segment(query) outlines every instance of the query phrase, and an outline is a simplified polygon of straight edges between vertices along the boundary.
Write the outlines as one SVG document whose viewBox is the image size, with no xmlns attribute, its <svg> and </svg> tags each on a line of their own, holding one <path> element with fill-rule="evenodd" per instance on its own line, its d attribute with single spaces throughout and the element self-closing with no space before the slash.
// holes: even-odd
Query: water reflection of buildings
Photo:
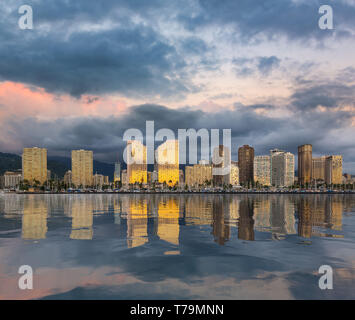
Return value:
<svg viewBox="0 0 355 320">
<path fill-rule="evenodd" d="M 212 233 L 216 242 L 221 245 L 223 245 L 229 240 L 230 236 L 230 226 L 228 222 L 229 218 L 229 203 L 222 198 L 224 197 L 218 196 L 213 202 L 213 210 L 212 215 L 213 213 L 212 228 Z"/>
<path fill-rule="evenodd" d="M 129 248 L 140 246 L 144 244 L 148 241 L 147 223 L 148 215 L 148 209 L 147 198 L 139 197 L 125 197 L 122 206 L 123 211 L 127 213 L 127 244 Z"/>
<path fill-rule="evenodd" d="M 137 195 L 113 195 L 32 195 L 8 195 L 0 198 L 0 219 L 7 219 L 17 223 L 22 222 L 22 238 L 27 239 L 43 239 L 48 237 L 47 219 L 51 218 L 55 219 L 63 214 L 71 218 L 70 239 L 92 239 L 94 218 L 103 215 L 112 215 L 112 220 L 105 219 L 100 221 L 114 221 L 115 227 L 118 232 L 117 236 L 125 239 L 129 248 L 141 246 L 151 241 L 161 240 L 171 244 L 177 246 L 187 232 L 203 230 L 211 233 L 214 240 L 221 245 L 232 239 L 253 240 L 258 236 L 258 232 L 270 233 L 272 239 L 281 239 L 288 235 L 298 234 L 299 236 L 309 238 L 313 236 L 341 237 L 343 212 L 354 211 L 355 203 L 354 197 L 339 195 L 237 195 Z M 182 225 L 197 227 L 184 230 L 182 234 Z"/>
<path fill-rule="evenodd" d="M 42 239 L 46 238 L 47 229 L 47 225 L 48 205 L 43 199 L 35 199 L 34 196 L 29 196 L 24 202 L 22 221 L 22 239 Z"/>
<path fill-rule="evenodd" d="M 239 208 L 240 208 L 239 212 L 238 231 L 238 239 L 253 241 L 255 237 L 254 232 L 254 221 L 253 217 L 254 213 L 254 202 L 252 198 L 247 197 L 242 200 L 241 200 Z"/>
<path fill-rule="evenodd" d="M 298 202 L 298 215 L 299 219 L 298 224 L 298 235 L 302 237 L 309 238 L 313 236 L 341 237 L 343 235 L 321 231 L 323 229 L 334 230 L 338 231 L 342 230 L 343 199 L 337 196 L 331 197 L 321 198 L 318 196 L 304 196 Z"/>
<path fill-rule="evenodd" d="M 85 197 L 79 198 L 73 198 L 70 203 L 70 207 L 72 222 L 72 230 L 70 236 L 71 239 L 84 240 L 91 240 L 93 236 L 93 202 L 89 199 Z"/>
<path fill-rule="evenodd" d="M 180 244 L 179 243 L 179 203 L 177 198 L 164 197 L 159 201 L 158 210 L 158 226 L 157 233 L 160 239 L 176 245 Z"/>
</svg>

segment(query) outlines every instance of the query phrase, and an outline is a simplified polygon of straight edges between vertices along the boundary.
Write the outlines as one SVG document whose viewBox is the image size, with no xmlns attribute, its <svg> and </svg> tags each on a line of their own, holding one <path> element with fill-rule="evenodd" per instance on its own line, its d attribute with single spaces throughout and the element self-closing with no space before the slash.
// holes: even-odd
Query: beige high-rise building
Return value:
<svg viewBox="0 0 355 320">
<path fill-rule="evenodd" d="M 270 186 L 271 184 L 271 176 L 270 178 L 271 170 L 271 163 L 270 156 L 264 155 L 260 156 L 258 156 L 254 157 L 254 181 L 259 183 L 261 185 L 266 186 Z"/>
<path fill-rule="evenodd" d="M 175 186 L 173 185 L 179 184 L 179 140 L 168 140 L 157 148 L 156 155 L 158 167 L 158 183 L 165 183 L 170 186 Z"/>
<path fill-rule="evenodd" d="M 308 144 L 297 147 L 299 148 L 298 149 L 298 181 L 299 185 L 303 185 L 311 183 L 312 173 L 312 145 Z"/>
<path fill-rule="evenodd" d="M 127 183 L 130 184 L 140 183 L 147 184 L 147 152 L 146 147 L 140 141 L 136 140 L 128 140 L 127 143 Z"/>
<path fill-rule="evenodd" d="M 212 166 L 209 164 L 197 164 L 193 166 L 186 166 L 185 169 L 185 183 L 189 186 L 196 186 L 203 185 L 207 182 L 212 182 Z"/>
<path fill-rule="evenodd" d="M 42 185 L 47 179 L 47 149 L 34 147 L 35 148 L 24 148 L 22 156 L 22 167 L 23 179 L 30 181 L 28 182 L 39 181 Z"/>
<path fill-rule="evenodd" d="M 325 172 L 325 182 L 328 184 L 342 184 L 342 156 L 340 155 L 334 155 L 326 157 Z"/>
<path fill-rule="evenodd" d="M 314 158 L 312 160 L 312 180 L 321 180 L 325 181 L 325 171 L 326 157 L 324 156 L 316 158 Z"/>
<path fill-rule="evenodd" d="M 91 151 L 80 149 L 82 150 L 72 150 L 72 182 L 76 187 L 83 186 L 81 187 L 93 186 L 93 151 Z"/>
<path fill-rule="evenodd" d="M 286 152 L 277 149 L 270 151 L 271 157 L 271 185 L 278 187 L 288 187 L 294 185 L 294 156 L 292 153 Z"/>
</svg>

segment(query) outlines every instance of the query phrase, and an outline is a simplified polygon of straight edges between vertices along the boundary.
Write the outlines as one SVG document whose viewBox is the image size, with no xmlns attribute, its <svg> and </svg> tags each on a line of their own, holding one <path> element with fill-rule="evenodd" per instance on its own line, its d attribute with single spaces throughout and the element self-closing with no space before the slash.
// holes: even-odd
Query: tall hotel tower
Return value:
<svg viewBox="0 0 355 320">
<path fill-rule="evenodd" d="M 271 165 L 271 182 L 273 186 L 278 187 L 288 187 L 294 185 L 294 155 L 291 153 L 276 149 L 270 151 Z"/>
<path fill-rule="evenodd" d="M 304 185 L 308 183 L 311 183 L 312 179 L 312 145 L 308 144 L 306 144 L 298 147 L 298 181 L 299 185 Z"/>
<path fill-rule="evenodd" d="M 35 180 L 39 181 L 42 185 L 47 179 L 47 149 L 42 148 L 33 147 L 35 148 L 24 148 L 22 156 L 22 165 L 23 179 L 32 182 Z"/>
<path fill-rule="evenodd" d="M 174 186 L 174 185 L 179 183 L 179 140 L 168 140 L 157 148 L 156 155 L 158 167 L 158 183 L 165 183 L 170 186 Z"/>
<path fill-rule="evenodd" d="M 146 147 L 140 141 L 136 140 L 128 140 L 127 143 L 127 183 L 129 184 L 142 183 L 147 184 L 147 152 Z"/>
<path fill-rule="evenodd" d="M 271 184 L 271 161 L 270 156 L 264 155 L 260 155 L 262 156 L 256 156 L 254 159 L 254 181 L 259 183 L 264 186 L 270 186 Z"/>
<path fill-rule="evenodd" d="M 244 145 L 238 149 L 238 155 L 239 175 L 239 179 L 241 184 L 245 184 L 249 182 L 252 182 L 254 178 L 254 148 L 253 148 L 248 145 Z"/>
<path fill-rule="evenodd" d="M 91 186 L 93 183 L 93 151 L 82 150 L 72 150 L 72 182 L 77 188 L 81 185 L 84 187 Z"/>
</svg>

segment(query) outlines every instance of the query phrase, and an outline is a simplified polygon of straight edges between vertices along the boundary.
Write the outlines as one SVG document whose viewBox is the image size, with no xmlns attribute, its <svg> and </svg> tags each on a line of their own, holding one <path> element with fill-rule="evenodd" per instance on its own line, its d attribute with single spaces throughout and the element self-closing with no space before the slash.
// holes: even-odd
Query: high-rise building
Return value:
<svg viewBox="0 0 355 320">
<path fill-rule="evenodd" d="M 154 170 L 152 173 L 151 178 L 151 183 L 155 183 L 158 182 L 158 172 Z"/>
<path fill-rule="evenodd" d="M 303 185 L 311 183 L 312 175 L 312 145 L 308 144 L 297 147 L 299 148 L 298 149 L 298 181 L 299 185 Z"/>
<path fill-rule="evenodd" d="M 185 182 L 184 176 L 184 174 L 183 170 L 179 170 L 179 185 L 182 186 L 184 185 L 184 180 Z"/>
<path fill-rule="evenodd" d="M 114 177 L 114 183 L 115 183 L 121 180 L 121 164 L 120 162 L 116 162 L 115 164 Z"/>
<path fill-rule="evenodd" d="M 127 170 L 123 170 L 122 173 L 121 180 L 122 178 L 122 185 L 127 186 L 129 183 L 128 179 Z"/>
<path fill-rule="evenodd" d="M 242 184 L 246 184 L 253 181 L 254 177 L 254 148 L 253 148 L 248 145 L 244 145 L 238 149 L 238 157 L 239 175 L 240 183 Z"/>
<path fill-rule="evenodd" d="M 239 162 L 231 161 L 230 181 L 230 184 L 233 186 L 238 186 L 239 184 L 239 168 L 237 164 Z"/>
<path fill-rule="evenodd" d="M 314 158 L 312 160 L 312 179 L 313 181 L 317 180 L 321 180 L 325 181 L 325 173 L 326 157 L 324 156 L 316 158 Z"/>
<path fill-rule="evenodd" d="M 170 186 L 173 186 L 179 184 L 179 140 L 168 140 L 157 148 L 156 155 L 158 166 L 158 183 L 165 183 Z"/>
<path fill-rule="evenodd" d="M 140 141 L 136 140 L 128 140 L 127 143 L 127 181 L 129 184 L 142 183 L 147 184 L 147 152 L 146 147 Z"/>
<path fill-rule="evenodd" d="M 271 161 L 270 156 L 264 155 L 260 156 L 256 156 L 254 159 L 254 181 L 259 183 L 261 185 L 266 186 L 270 186 L 271 184 L 271 175 L 270 177 L 271 171 Z"/>
<path fill-rule="evenodd" d="M 325 182 L 328 184 L 342 184 L 342 156 L 340 155 L 334 155 L 326 157 L 325 172 Z"/>
<path fill-rule="evenodd" d="M 71 186 L 72 182 L 72 172 L 73 171 L 69 170 L 64 174 L 64 182 L 66 185 Z"/>
<path fill-rule="evenodd" d="M 291 153 L 283 151 L 276 149 L 270 151 L 271 167 L 271 185 L 278 187 L 288 187 L 294 185 L 294 155 Z"/>
<path fill-rule="evenodd" d="M 29 182 L 38 181 L 42 184 L 47 180 L 47 149 L 42 148 L 33 147 L 35 148 L 24 148 L 22 156 L 22 169 L 23 179 L 29 181 Z"/>
<path fill-rule="evenodd" d="M 222 145 L 217 146 L 213 151 L 213 163 L 212 167 L 213 183 L 214 186 L 218 186 L 229 185 L 230 183 L 231 160 L 231 152 L 228 147 Z"/>
<path fill-rule="evenodd" d="M 93 151 L 90 151 L 81 149 L 79 150 L 72 150 L 71 158 L 72 162 L 72 183 L 77 187 L 81 186 L 85 188 L 85 187 L 93 185 Z"/>
</svg>

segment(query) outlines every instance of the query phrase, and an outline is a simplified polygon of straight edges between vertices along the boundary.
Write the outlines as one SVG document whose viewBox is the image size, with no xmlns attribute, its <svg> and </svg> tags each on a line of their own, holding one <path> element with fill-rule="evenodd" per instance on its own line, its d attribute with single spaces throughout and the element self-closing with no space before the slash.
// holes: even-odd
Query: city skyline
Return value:
<svg viewBox="0 0 355 320">
<path fill-rule="evenodd" d="M 202 159 L 192 165 L 186 165 L 184 170 L 180 170 L 179 151 L 179 140 L 168 139 L 157 147 L 154 151 L 154 170 L 149 172 L 147 162 L 147 147 L 140 140 L 128 140 L 124 158 L 127 163 L 127 169 L 122 171 L 121 162 L 115 162 L 112 182 L 106 175 L 93 171 L 94 151 L 82 149 L 71 151 L 71 168 L 64 175 L 62 188 L 76 187 L 85 189 L 94 187 L 98 189 L 113 187 L 125 188 L 132 185 L 151 186 L 155 189 L 156 184 L 170 188 L 195 188 L 212 186 L 214 188 L 248 188 L 256 186 L 258 188 L 289 188 L 293 189 L 297 186 L 308 189 L 326 186 L 344 186 L 353 184 L 352 176 L 343 172 L 343 160 L 342 155 L 328 155 L 313 159 L 312 150 L 313 146 L 308 144 L 297 147 L 300 170 L 296 175 L 295 166 L 295 155 L 289 152 L 277 149 L 270 150 L 270 155 L 254 156 L 254 148 L 248 145 L 244 145 L 238 148 L 238 161 L 232 161 L 230 148 L 222 145 L 213 148 L 212 159 Z M 47 149 L 35 147 L 31 148 L 24 148 L 22 158 L 22 171 L 6 171 L 4 175 L 0 177 L 0 188 L 16 189 L 31 186 L 37 188 L 42 185 L 44 189 L 49 187 L 51 179 L 51 171 L 47 169 Z"/>
<path fill-rule="evenodd" d="M 355 5 L 350 1 L 334 2 L 335 30 L 321 30 L 318 26 L 320 0 L 312 1 L 275 0 L 265 7 L 258 1 L 235 1 L 211 2 L 200 0 L 169 2 L 154 1 L 147 3 L 124 0 L 93 4 L 83 0 L 73 1 L 58 0 L 54 5 L 42 0 L 30 0 L 26 3 L 34 8 L 34 30 L 22 30 L 18 28 L 18 1 L 5 2 L 0 5 L 1 30 L 0 37 L 3 47 L 0 68 L 0 151 L 20 154 L 24 146 L 39 145 L 50 150 L 56 156 L 62 156 L 75 149 L 81 148 L 93 150 L 99 160 L 113 163 L 124 148 L 123 133 L 127 128 L 143 128 L 145 120 L 155 120 L 157 128 L 170 128 L 175 131 L 179 128 L 232 128 L 232 145 L 251 144 L 262 155 L 275 148 L 296 153 L 298 146 L 305 142 L 314 145 L 313 154 L 317 157 L 327 153 L 344 155 L 344 171 L 355 173 L 355 150 L 353 138 L 355 132 L 354 23 Z M 232 149 L 232 158 L 238 152 Z"/>
</svg>

